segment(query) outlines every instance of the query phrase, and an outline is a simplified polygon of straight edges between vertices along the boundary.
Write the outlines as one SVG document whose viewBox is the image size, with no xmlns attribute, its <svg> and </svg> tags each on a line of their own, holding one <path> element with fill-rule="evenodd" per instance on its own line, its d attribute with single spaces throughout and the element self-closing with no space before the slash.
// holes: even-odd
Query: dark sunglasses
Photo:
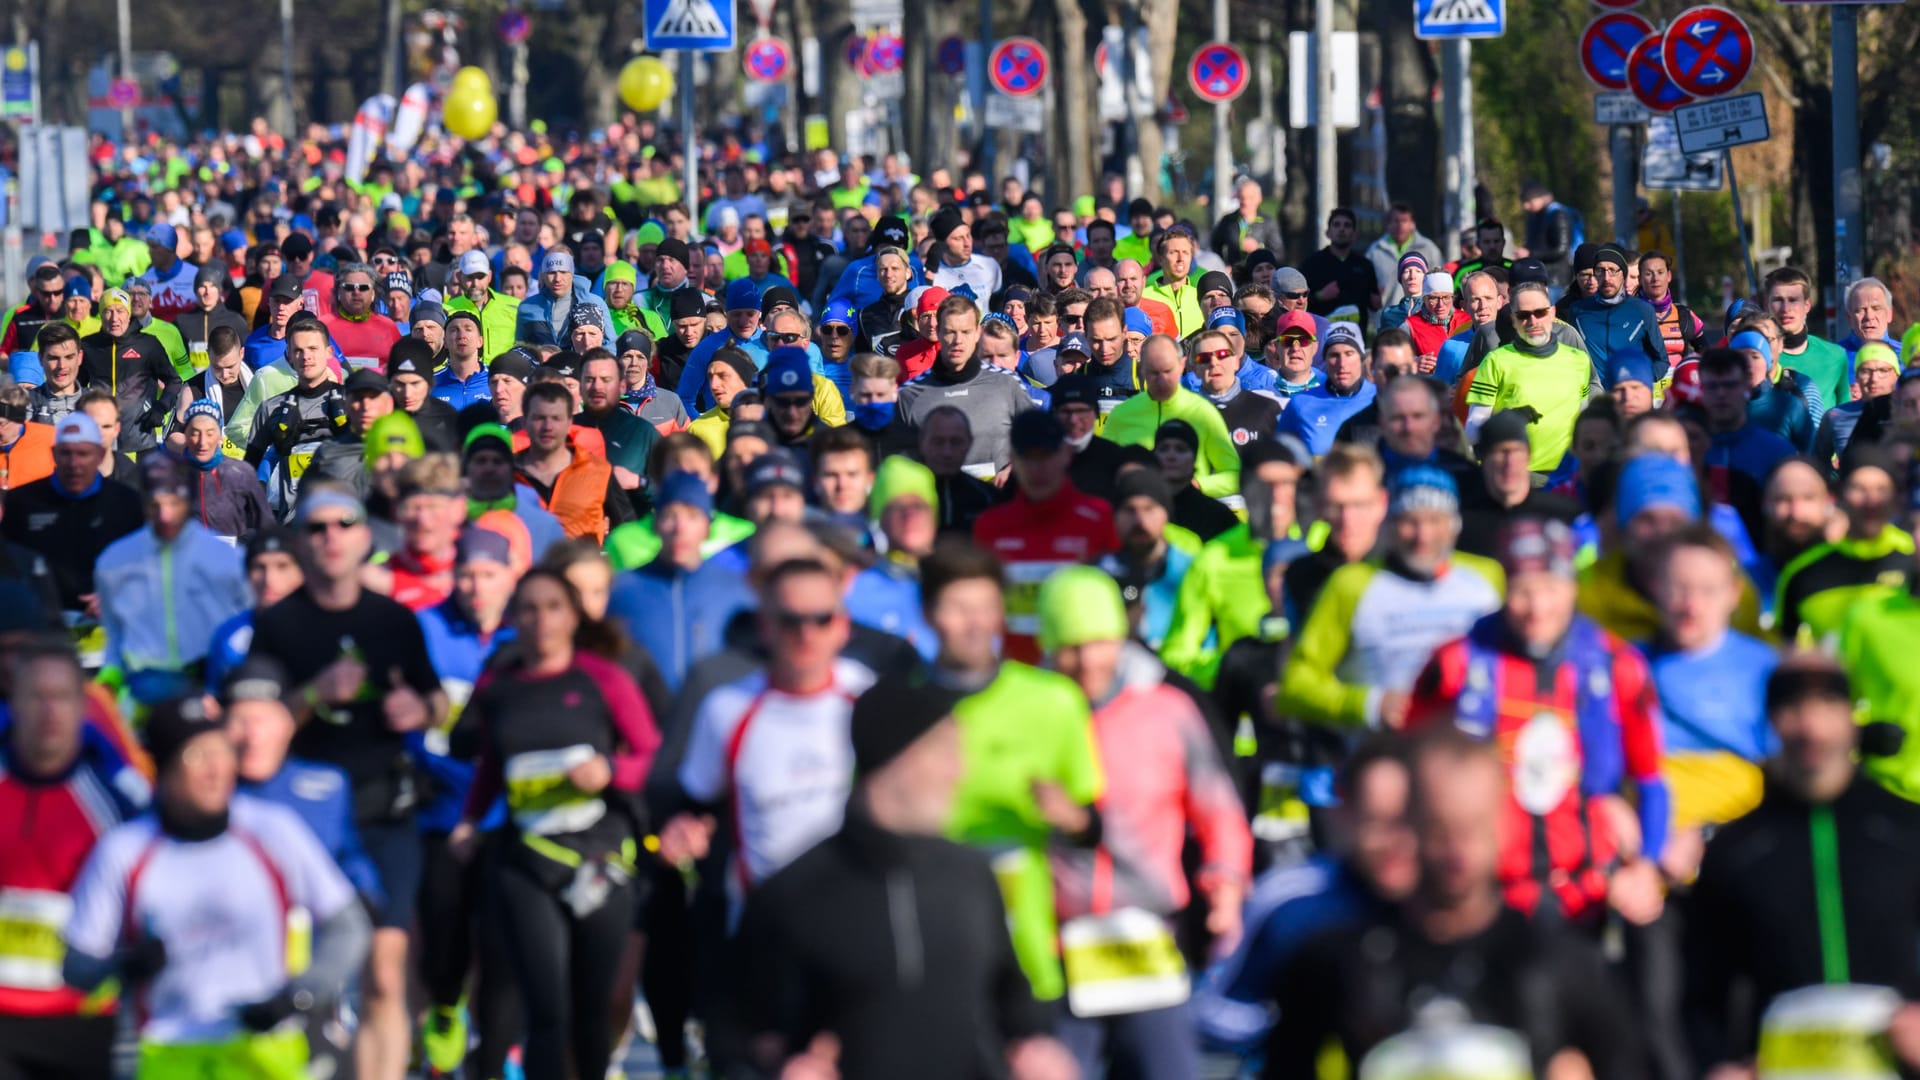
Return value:
<svg viewBox="0 0 1920 1080">
<path fill-rule="evenodd" d="M 1308 299 L 1311 294 L 1307 291 L 1292 291 L 1290 292 L 1282 292 L 1278 294 L 1282 299 L 1293 300 L 1299 300 Z"/>
<path fill-rule="evenodd" d="M 1194 360 L 1224 360 L 1231 359 L 1234 355 L 1233 349 L 1228 348 L 1216 349 L 1218 350 L 1196 352 Z"/>
<path fill-rule="evenodd" d="M 337 520 L 335 521 L 314 521 L 306 523 L 305 530 L 310 536 L 319 536 L 333 531 L 346 532 L 358 527 L 359 522 L 354 520 Z"/>
<path fill-rule="evenodd" d="M 773 619 L 780 628 L 791 631 L 806 627 L 823 628 L 831 624 L 837 616 L 837 612 L 806 612 L 778 611 L 773 613 Z"/>
<path fill-rule="evenodd" d="M 841 324 L 829 323 L 820 326 L 816 332 L 825 337 L 840 337 L 851 336 L 853 332 L 852 328 Z"/>
<path fill-rule="evenodd" d="M 65 295 L 65 289 L 57 289 L 53 290 L 42 290 L 37 293 L 41 298 L 50 300 L 60 298 Z"/>
<path fill-rule="evenodd" d="M 769 400 L 770 406 L 777 409 L 798 411 L 812 408 L 812 401 L 810 397 L 792 397 L 776 396 Z"/>
<path fill-rule="evenodd" d="M 1515 309 L 1516 317 L 1523 320 L 1549 319 L 1554 313 L 1554 308 L 1533 309 L 1529 310 Z"/>
<path fill-rule="evenodd" d="M 373 291 L 373 285 L 364 283 L 342 283 L 338 286 L 342 292 L 369 292 Z"/>
<path fill-rule="evenodd" d="M 770 332 L 766 335 L 768 340 L 777 345 L 792 345 L 804 340 L 805 335 L 796 333 L 778 333 Z"/>
</svg>

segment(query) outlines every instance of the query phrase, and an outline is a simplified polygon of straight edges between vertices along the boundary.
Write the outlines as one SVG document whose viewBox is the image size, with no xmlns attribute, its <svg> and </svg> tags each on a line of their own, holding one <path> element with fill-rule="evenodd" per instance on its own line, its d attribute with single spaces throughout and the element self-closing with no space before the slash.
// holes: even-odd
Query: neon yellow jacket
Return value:
<svg viewBox="0 0 1920 1080">
<path fill-rule="evenodd" d="M 1136 445 L 1153 448 L 1158 427 L 1167 420 L 1180 419 L 1192 425 L 1199 436 L 1200 444 L 1195 466 L 1195 474 L 1199 489 L 1205 494 L 1237 506 L 1240 464 L 1238 451 L 1218 409 L 1203 396 L 1180 387 L 1167 402 L 1156 402 L 1146 393 L 1137 394 L 1120 403 L 1105 417 L 1099 430 L 1101 436 L 1120 445 Z"/>
</svg>

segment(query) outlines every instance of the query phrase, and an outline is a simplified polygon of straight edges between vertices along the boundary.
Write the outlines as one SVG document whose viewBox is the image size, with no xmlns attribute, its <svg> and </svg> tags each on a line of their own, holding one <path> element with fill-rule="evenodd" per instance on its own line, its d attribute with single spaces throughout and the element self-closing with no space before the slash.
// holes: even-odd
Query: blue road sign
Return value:
<svg viewBox="0 0 1920 1080">
<path fill-rule="evenodd" d="M 1505 33 L 1507 0 L 1415 0 L 1415 36 L 1424 39 L 1499 37 Z"/>
<path fill-rule="evenodd" d="M 644 0 L 643 10 L 646 45 L 649 51 L 678 50 L 707 51 L 727 51 L 736 47 L 736 16 L 734 0 Z"/>
<path fill-rule="evenodd" d="M 1694 95 L 1713 96 L 1730 92 L 1739 86 L 1750 70 L 1754 59 L 1754 42 L 1746 25 L 1735 13 L 1716 7 L 1707 6 L 1690 9 L 1677 16 L 1663 38 L 1663 65 L 1669 76 L 1682 89 Z"/>
<path fill-rule="evenodd" d="M 940 42 L 936 55 L 937 66 L 947 75 L 959 75 L 966 70 L 966 43 L 956 35 L 950 35 Z"/>
<path fill-rule="evenodd" d="M 1679 106 L 1693 103 L 1695 98 L 1674 83 L 1663 68 L 1660 56 L 1660 38 L 1650 37 L 1634 47 L 1629 56 L 1627 67 L 1629 89 L 1640 102 L 1654 112 L 1666 113 Z"/>
<path fill-rule="evenodd" d="M 1627 88 L 1627 58 L 1634 46 L 1653 35 L 1653 28 L 1647 20 L 1631 12 L 1611 12 L 1597 17 L 1589 23 L 1582 36 L 1580 44 L 1580 63 L 1591 81 L 1607 90 L 1623 90 Z"/>
<path fill-rule="evenodd" d="M 1039 93 L 1046 85 L 1049 69 L 1049 58 L 1046 49 L 1036 40 L 1026 37 L 1014 37 L 1002 41 L 992 51 L 988 59 L 988 75 L 995 89 L 1008 96 L 1023 97 Z"/>
<path fill-rule="evenodd" d="M 783 40 L 771 36 L 752 41 L 743 52 L 743 66 L 749 78 L 758 82 L 769 83 L 778 82 L 786 77 L 791 61 L 790 51 Z"/>
<path fill-rule="evenodd" d="M 1234 100 L 1246 87 L 1249 75 L 1249 65 L 1245 56 L 1238 48 L 1226 43 L 1211 43 L 1197 50 L 1189 65 L 1189 81 L 1196 94 L 1212 104 Z"/>
</svg>

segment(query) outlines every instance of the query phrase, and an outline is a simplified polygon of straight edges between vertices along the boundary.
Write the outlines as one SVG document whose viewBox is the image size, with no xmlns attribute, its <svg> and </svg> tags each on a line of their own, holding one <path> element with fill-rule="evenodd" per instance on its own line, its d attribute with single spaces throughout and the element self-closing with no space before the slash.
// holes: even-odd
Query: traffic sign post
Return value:
<svg viewBox="0 0 1920 1080">
<path fill-rule="evenodd" d="M 1672 113 L 1682 152 L 1689 154 L 1703 153 L 1768 140 L 1770 133 L 1763 93 L 1752 93 L 1719 99 L 1713 99 L 1677 108 Z"/>
<path fill-rule="evenodd" d="M 1639 101 L 1653 112 L 1666 113 L 1679 106 L 1692 103 L 1696 98 L 1675 84 L 1668 76 L 1662 64 L 1662 39 L 1658 36 L 1652 36 L 1637 44 L 1629 54 L 1627 65 L 1628 88 Z"/>
<path fill-rule="evenodd" d="M 958 35 L 950 35 L 940 42 L 936 51 L 936 63 L 942 72 L 950 76 L 957 76 L 963 74 L 966 66 L 965 43 Z"/>
<path fill-rule="evenodd" d="M 643 0 L 643 30 L 648 51 L 679 50 L 678 90 L 680 97 L 680 131 L 690 146 L 697 128 L 695 112 L 695 53 L 702 51 L 729 51 L 737 47 L 737 21 L 734 0 Z M 692 221 L 700 222 L 699 155 L 686 153 L 683 195 Z"/>
<path fill-rule="evenodd" d="M 1625 12 L 1613 12 L 1598 16 L 1589 23 L 1583 32 L 1579 48 L 1581 66 L 1590 80 L 1605 90 L 1622 91 L 1627 89 L 1627 60 L 1634 46 L 1654 35 L 1653 26 L 1641 16 Z"/>
<path fill-rule="evenodd" d="M 1754 60 L 1754 45 L 1751 33 L 1743 20 L 1727 9 L 1711 6 L 1700 6 L 1683 11 L 1668 27 L 1662 39 L 1661 59 L 1667 76 L 1684 92 L 1701 97 L 1730 93 L 1738 87 L 1750 71 Z"/>
<path fill-rule="evenodd" d="M 776 83 L 784 80 L 791 69 L 791 51 L 782 39 L 770 36 L 756 39 L 748 44 L 743 51 L 743 67 L 745 75 L 752 81 L 763 83 Z"/>
<path fill-rule="evenodd" d="M 1415 0 L 1415 34 L 1420 39 L 1466 39 L 1499 37 L 1505 33 L 1507 0 Z"/>
<path fill-rule="evenodd" d="M 1013 37 L 1001 41 L 989 54 L 987 66 L 989 79 L 994 89 L 1007 96 L 1018 98 L 1036 96 L 1046 87 L 1050 66 L 1048 53 L 1044 46 L 1031 37 Z"/>
<path fill-rule="evenodd" d="M 1204 101 L 1215 104 L 1222 104 L 1233 101 L 1247 88 L 1250 72 L 1250 65 L 1244 53 L 1235 46 L 1222 42 L 1215 42 L 1203 46 L 1194 53 L 1188 68 L 1189 82 L 1196 95 Z"/>
</svg>

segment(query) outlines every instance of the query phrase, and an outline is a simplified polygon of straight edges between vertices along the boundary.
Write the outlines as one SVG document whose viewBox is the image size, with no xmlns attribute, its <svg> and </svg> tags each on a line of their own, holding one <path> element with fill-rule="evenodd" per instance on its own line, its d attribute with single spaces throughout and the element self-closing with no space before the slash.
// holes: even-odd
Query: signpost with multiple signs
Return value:
<svg viewBox="0 0 1920 1080">
<path fill-rule="evenodd" d="M 1594 18 L 1583 32 L 1580 43 L 1580 62 L 1589 79 L 1605 90 L 1622 91 L 1627 89 L 1627 59 L 1633 48 L 1654 34 L 1653 26 L 1641 16 L 1626 12 L 1610 12 Z"/>
<path fill-rule="evenodd" d="M 1040 135 L 1045 129 L 1046 110 L 1043 95 L 1050 74 L 1050 59 L 1046 47 L 1031 37 L 1013 37 L 1002 40 L 989 53 L 986 64 L 988 79 L 993 92 L 988 95 L 985 108 L 985 119 L 988 127 L 1000 127 Z"/>
</svg>

